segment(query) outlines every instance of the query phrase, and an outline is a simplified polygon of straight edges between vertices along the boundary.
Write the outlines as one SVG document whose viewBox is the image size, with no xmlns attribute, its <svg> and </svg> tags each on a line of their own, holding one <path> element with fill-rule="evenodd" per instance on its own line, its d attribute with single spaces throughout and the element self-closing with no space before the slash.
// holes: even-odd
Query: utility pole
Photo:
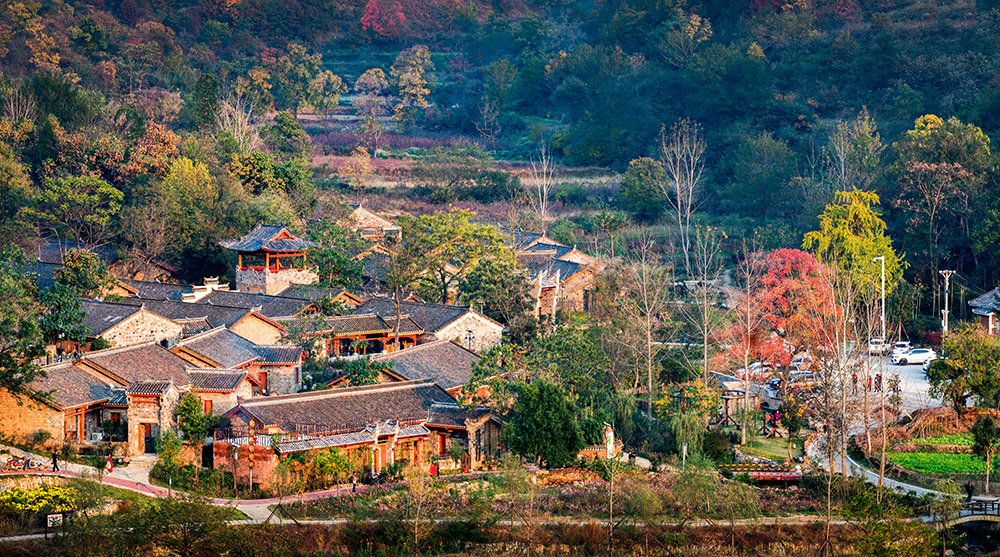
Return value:
<svg viewBox="0 0 1000 557">
<path fill-rule="evenodd" d="M 942 328 L 943 334 L 947 335 L 949 330 L 949 309 L 950 287 L 950 277 L 956 272 L 953 270 L 942 270 L 938 272 L 944 277 L 944 308 L 942 311 Z"/>
<path fill-rule="evenodd" d="M 881 338 L 883 342 L 887 342 L 886 335 L 886 322 L 885 291 L 885 256 L 880 256 L 873 258 L 873 261 L 881 261 Z"/>
</svg>

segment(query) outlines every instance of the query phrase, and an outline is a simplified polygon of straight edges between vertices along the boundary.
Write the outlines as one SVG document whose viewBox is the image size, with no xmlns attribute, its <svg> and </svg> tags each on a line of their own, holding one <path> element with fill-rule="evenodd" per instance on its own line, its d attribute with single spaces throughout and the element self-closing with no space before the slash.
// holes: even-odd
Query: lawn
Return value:
<svg viewBox="0 0 1000 557">
<path fill-rule="evenodd" d="M 914 453 L 888 453 L 889 459 L 894 463 L 902 467 L 919 473 L 940 474 L 956 473 L 977 474 L 985 474 L 986 468 L 984 461 L 969 454 L 933 453 L 912 452 Z M 993 469 L 996 469 L 997 463 L 995 459 Z"/>
<path fill-rule="evenodd" d="M 787 438 L 755 438 L 752 445 L 747 444 L 740 447 L 741 452 L 748 455 L 767 458 L 781 462 L 788 458 L 787 443 Z M 803 445 L 801 437 L 793 441 L 792 457 L 803 457 Z"/>
</svg>

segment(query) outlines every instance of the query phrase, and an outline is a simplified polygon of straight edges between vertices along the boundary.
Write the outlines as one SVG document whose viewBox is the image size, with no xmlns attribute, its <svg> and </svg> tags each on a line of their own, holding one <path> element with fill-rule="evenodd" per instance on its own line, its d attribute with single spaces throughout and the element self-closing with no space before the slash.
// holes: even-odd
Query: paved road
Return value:
<svg viewBox="0 0 1000 557">
<path fill-rule="evenodd" d="M 901 407 L 905 414 L 917 409 L 938 406 L 942 403 L 929 395 L 929 385 L 921 365 L 909 365 L 903 366 L 893 365 L 888 357 L 872 356 L 871 361 L 873 373 L 883 373 L 886 378 L 890 377 L 895 374 L 899 376 L 902 402 Z"/>
</svg>

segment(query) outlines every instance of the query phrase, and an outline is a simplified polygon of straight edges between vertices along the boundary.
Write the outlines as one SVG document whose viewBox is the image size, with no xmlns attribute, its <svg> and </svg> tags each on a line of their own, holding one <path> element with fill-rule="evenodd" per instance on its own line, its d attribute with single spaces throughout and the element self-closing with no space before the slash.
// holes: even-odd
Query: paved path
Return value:
<svg viewBox="0 0 1000 557">
<path fill-rule="evenodd" d="M 842 464 L 846 459 L 847 475 L 859 478 L 878 486 L 878 474 L 864 467 L 848 456 L 842 461 L 842 455 L 838 453 L 834 455 L 833 473 L 844 473 Z M 930 495 L 939 496 L 943 494 L 936 491 L 884 477 L 882 485 L 900 493 L 907 493 L 911 492 L 918 496 Z M 826 452 L 826 438 L 818 437 L 814 442 L 810 444 L 808 458 L 825 470 L 829 470 L 830 464 Z"/>
</svg>

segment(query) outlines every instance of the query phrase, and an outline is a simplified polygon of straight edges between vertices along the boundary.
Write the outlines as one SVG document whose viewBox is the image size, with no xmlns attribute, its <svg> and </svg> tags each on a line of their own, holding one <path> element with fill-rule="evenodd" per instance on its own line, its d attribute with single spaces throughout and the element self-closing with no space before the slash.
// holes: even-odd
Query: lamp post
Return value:
<svg viewBox="0 0 1000 557">
<path fill-rule="evenodd" d="M 876 261 L 881 261 L 881 337 L 883 342 L 886 342 L 885 319 L 885 256 L 879 256 L 872 259 L 874 263 Z"/>
</svg>

